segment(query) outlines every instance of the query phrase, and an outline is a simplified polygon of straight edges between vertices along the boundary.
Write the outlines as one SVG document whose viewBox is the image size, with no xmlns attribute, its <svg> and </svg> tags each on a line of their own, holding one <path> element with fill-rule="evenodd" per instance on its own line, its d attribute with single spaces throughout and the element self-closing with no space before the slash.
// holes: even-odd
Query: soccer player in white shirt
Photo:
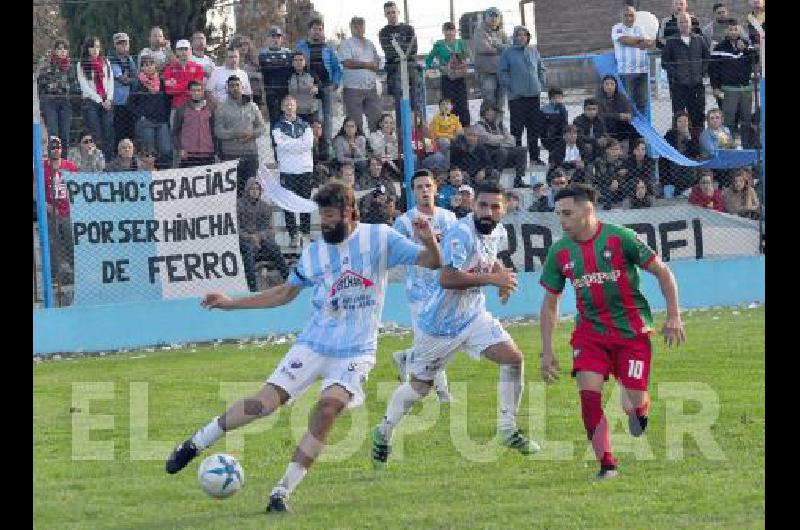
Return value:
<svg viewBox="0 0 800 530">
<path fill-rule="evenodd" d="M 429 170 L 423 169 L 415 172 L 411 180 L 416 206 L 395 220 L 394 228 L 407 237 L 419 242 L 414 232 L 413 223 L 419 217 L 427 219 L 431 224 L 432 230 L 438 241 L 458 219 L 452 211 L 433 205 L 437 190 L 435 178 Z M 426 302 L 431 299 L 438 281 L 437 273 L 428 269 L 409 264 L 405 271 L 405 289 L 410 306 L 412 325 L 415 336 L 417 332 L 417 322 L 419 313 Z M 453 400 L 448 388 L 445 370 L 436 373 L 433 382 L 440 403 L 449 403 Z M 406 379 L 405 364 L 411 349 L 393 352 L 392 356 L 402 382 Z"/>
<path fill-rule="evenodd" d="M 505 213 L 505 198 L 501 187 L 494 183 L 484 183 L 478 187 L 473 214 L 469 214 L 460 220 L 446 233 L 442 242 L 443 264 L 435 293 L 419 315 L 411 353 L 406 366 L 409 378 L 396 389 L 389 401 L 383 421 L 372 430 L 372 459 L 375 467 L 382 467 L 388 459 L 393 430 L 412 407 L 430 391 L 434 375 L 445 367 L 457 351 L 464 349 L 473 358 L 484 357 L 500 365 L 498 387 L 499 407 L 496 442 L 526 454 L 536 453 L 540 447 L 516 428 L 516 415 L 523 387 L 523 354 L 499 322 L 486 309 L 482 286 L 494 285 L 500 288 L 501 301 L 505 302 L 517 285 L 516 275 L 503 266 L 496 256 L 506 242 L 505 228 L 499 223 Z"/>
<path fill-rule="evenodd" d="M 323 449 L 326 439 L 340 413 L 346 409 L 359 406 L 365 398 L 362 386 L 375 362 L 378 326 L 383 306 L 388 269 L 397 265 L 416 265 L 433 269 L 441 267 L 442 257 L 429 223 L 421 218 L 414 223 L 422 247 L 388 226 L 358 223 L 359 215 L 353 190 L 343 183 L 333 182 L 323 186 L 315 196 L 320 212 L 323 241 L 317 240 L 307 247 L 286 283 L 251 296 L 233 299 L 222 293 L 208 293 L 201 302 L 205 308 L 246 309 L 282 306 L 293 300 L 304 287 L 314 287 L 312 299 L 313 315 L 303 331 L 259 392 L 238 402 L 177 447 L 166 462 L 166 471 L 172 475 L 184 468 L 190 461 L 229 431 L 269 415 L 291 399 L 295 399 L 319 378 L 323 380 L 320 398 L 309 420 L 309 428 L 297 448 L 285 474 L 271 491 L 267 512 L 289 512 L 286 500 Z"/>
</svg>

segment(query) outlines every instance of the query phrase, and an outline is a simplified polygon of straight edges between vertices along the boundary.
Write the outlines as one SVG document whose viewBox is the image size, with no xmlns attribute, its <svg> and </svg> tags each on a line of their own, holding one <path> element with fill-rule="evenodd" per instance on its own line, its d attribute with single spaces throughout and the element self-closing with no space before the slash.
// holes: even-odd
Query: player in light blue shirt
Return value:
<svg viewBox="0 0 800 530">
<path fill-rule="evenodd" d="M 436 180 L 428 169 L 423 169 L 415 172 L 412 178 L 412 190 L 417 206 L 396 219 L 394 228 L 410 239 L 419 242 L 413 228 L 413 223 L 419 216 L 428 219 L 438 242 L 451 226 L 458 221 L 453 211 L 434 206 L 436 194 Z M 414 265 L 406 265 L 405 270 L 405 289 L 410 305 L 412 328 L 416 334 L 419 313 L 425 303 L 431 299 L 438 284 L 438 272 Z M 453 400 L 448 389 L 446 374 L 443 369 L 434 376 L 434 387 L 441 403 L 449 403 Z M 401 380 L 405 380 L 405 364 L 407 356 L 411 353 L 411 349 L 393 352 L 392 356 Z"/>
<path fill-rule="evenodd" d="M 388 269 L 397 265 L 415 265 L 433 269 L 440 268 L 442 260 L 438 244 L 428 222 L 420 218 L 414 223 L 421 246 L 386 225 L 360 224 L 353 189 L 340 181 L 322 186 L 315 197 L 320 213 L 323 242 L 318 240 L 307 247 L 286 283 L 251 296 L 233 299 L 222 293 L 208 293 L 202 301 L 203 307 L 225 309 L 249 309 L 282 306 L 292 301 L 304 287 L 313 287 L 311 319 L 292 347 L 259 392 L 238 402 L 177 447 L 166 462 L 166 472 L 175 474 L 227 432 L 269 415 L 291 399 L 296 398 L 318 379 L 323 379 L 321 395 L 309 422 L 309 429 L 298 446 L 285 474 L 271 492 L 267 512 L 289 512 L 286 499 L 303 478 L 322 450 L 324 443 L 338 416 L 345 409 L 359 406 L 365 400 L 363 386 L 375 361 L 378 324 L 381 316 Z"/>
<path fill-rule="evenodd" d="M 409 378 L 396 389 L 389 401 L 383 421 L 372 430 L 372 459 L 375 467 L 382 467 L 387 462 L 393 430 L 412 407 L 430 391 L 434 375 L 449 363 L 457 351 L 464 350 L 473 358 L 484 357 L 499 364 L 497 442 L 526 454 L 536 453 L 540 446 L 527 438 L 516 425 L 516 416 L 523 387 L 523 354 L 499 322 L 486 309 L 482 286 L 495 285 L 500 289 L 501 300 L 505 302 L 517 286 L 516 275 L 503 266 L 496 257 L 504 244 L 505 230 L 499 223 L 505 213 L 505 199 L 502 188 L 496 183 L 483 183 L 476 191 L 474 211 L 457 222 L 446 234 L 442 242 L 443 264 L 438 283 L 431 299 L 420 313 L 411 354 L 405 365 Z"/>
</svg>

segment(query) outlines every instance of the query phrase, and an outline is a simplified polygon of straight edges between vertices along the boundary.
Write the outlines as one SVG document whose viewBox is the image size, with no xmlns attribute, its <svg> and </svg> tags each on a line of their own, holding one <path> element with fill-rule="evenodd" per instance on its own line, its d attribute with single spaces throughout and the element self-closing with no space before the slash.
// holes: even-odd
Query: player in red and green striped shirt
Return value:
<svg viewBox="0 0 800 530">
<path fill-rule="evenodd" d="M 573 349 L 573 374 L 577 379 L 580 394 L 583 422 L 601 468 L 597 476 L 601 480 L 617 476 L 617 464 L 611 449 L 608 425 L 603 415 L 601 393 L 604 382 L 612 373 L 623 387 L 623 407 L 628 415 L 630 432 L 634 436 L 640 436 L 646 428 L 649 405 L 648 386 L 651 356 L 652 316 L 647 302 L 640 290 L 639 268 L 645 269 L 656 276 L 667 303 L 667 319 L 663 331 L 667 345 L 684 343 L 685 335 L 678 305 L 677 285 L 670 270 L 647 245 L 639 241 L 632 230 L 621 226 L 599 222 L 595 214 L 596 193 L 589 185 L 575 184 L 558 192 L 555 197 L 555 211 L 564 232 L 564 237 L 552 245 L 547 254 L 540 282 L 547 291 L 541 309 L 542 356 L 541 365 L 543 379 L 549 383 L 557 379 L 559 367 L 553 351 L 553 335 L 558 319 L 559 297 L 568 278 L 575 289 L 578 314 L 571 341 Z"/>
</svg>

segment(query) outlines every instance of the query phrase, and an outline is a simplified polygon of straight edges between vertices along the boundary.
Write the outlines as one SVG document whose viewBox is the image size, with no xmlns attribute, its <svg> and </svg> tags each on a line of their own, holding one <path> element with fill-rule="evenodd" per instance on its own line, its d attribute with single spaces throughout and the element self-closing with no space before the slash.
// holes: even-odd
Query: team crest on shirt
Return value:
<svg viewBox="0 0 800 530">
<path fill-rule="evenodd" d="M 570 270 L 574 270 L 575 264 L 572 260 L 564 264 L 562 269 L 564 274 L 568 274 Z"/>
<path fill-rule="evenodd" d="M 602 254 L 603 258 L 607 261 L 611 261 L 613 254 L 612 250 L 607 247 L 603 250 Z"/>
</svg>

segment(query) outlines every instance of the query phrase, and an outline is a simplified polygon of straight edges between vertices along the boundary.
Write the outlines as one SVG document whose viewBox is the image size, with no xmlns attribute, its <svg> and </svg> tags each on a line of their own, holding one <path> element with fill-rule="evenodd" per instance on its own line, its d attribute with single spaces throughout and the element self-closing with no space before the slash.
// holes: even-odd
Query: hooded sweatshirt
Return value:
<svg viewBox="0 0 800 530">
<path fill-rule="evenodd" d="M 532 97 L 539 96 L 545 83 L 545 74 L 544 67 L 539 54 L 535 47 L 530 45 L 530 31 L 524 26 L 516 26 L 513 33 L 514 37 L 521 32 L 528 32 L 528 44 L 521 46 L 514 44 L 504 50 L 500 57 L 498 64 L 498 81 L 501 86 L 507 89 L 509 100 L 525 97 Z"/>
<path fill-rule="evenodd" d="M 484 12 L 484 21 L 476 26 L 471 43 L 473 57 L 476 71 L 480 74 L 496 74 L 498 67 L 498 61 L 501 51 L 497 47 L 507 48 L 510 43 L 508 37 L 503 30 L 502 22 L 495 31 L 489 28 L 486 22 L 487 14 Z"/>
<path fill-rule="evenodd" d="M 237 201 L 237 213 L 239 224 L 239 233 L 240 239 L 244 239 L 250 236 L 257 235 L 262 239 L 274 240 L 274 234 L 272 228 L 271 217 L 272 213 L 270 208 L 265 201 L 261 199 L 261 185 L 256 177 L 251 177 L 246 182 L 244 194 Z M 254 187 L 258 187 L 260 193 L 257 199 L 252 198 L 249 191 Z"/>
</svg>

